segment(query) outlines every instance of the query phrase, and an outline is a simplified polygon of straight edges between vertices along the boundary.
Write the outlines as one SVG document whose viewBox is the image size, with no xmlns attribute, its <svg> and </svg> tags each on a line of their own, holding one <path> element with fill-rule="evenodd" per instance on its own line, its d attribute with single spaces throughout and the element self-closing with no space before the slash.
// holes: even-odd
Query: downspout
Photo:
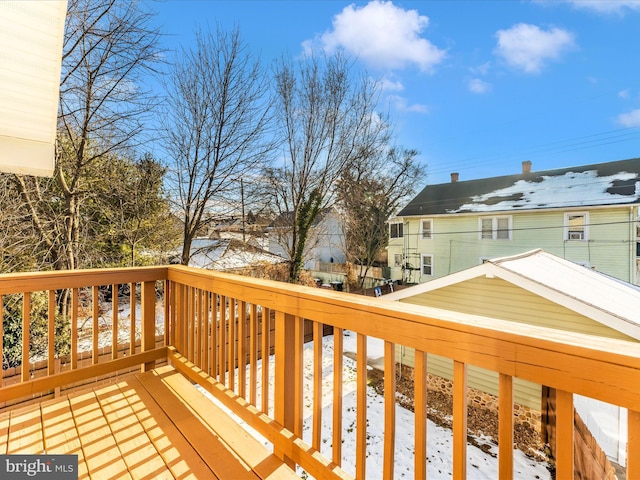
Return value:
<svg viewBox="0 0 640 480">
<path fill-rule="evenodd" d="M 636 247 L 636 236 L 635 232 L 636 228 L 636 222 L 634 216 L 634 210 L 635 208 L 632 204 L 629 209 L 629 214 L 630 218 L 629 225 L 629 238 L 630 252 L 629 260 L 630 258 L 629 267 L 629 282 L 636 285 L 637 279 L 637 270 Z"/>
</svg>

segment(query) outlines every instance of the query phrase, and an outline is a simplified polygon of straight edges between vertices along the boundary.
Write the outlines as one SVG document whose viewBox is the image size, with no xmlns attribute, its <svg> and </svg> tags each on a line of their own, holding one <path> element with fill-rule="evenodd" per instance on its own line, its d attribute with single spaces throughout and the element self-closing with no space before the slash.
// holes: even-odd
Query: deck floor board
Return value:
<svg viewBox="0 0 640 480">
<path fill-rule="evenodd" d="M 205 397 L 174 369 L 165 367 L 159 370 L 124 378 L 116 383 L 95 385 L 93 389 L 77 392 L 29 406 L 0 413 L 0 454 L 77 454 L 79 479 L 175 479 L 188 480 L 245 479 L 258 480 L 263 473 L 272 473 L 271 478 L 279 478 L 279 469 L 274 457 L 269 453 L 250 452 L 248 464 L 234 451 L 248 438 L 241 431 L 230 428 L 226 418 L 221 418 L 221 432 L 240 436 L 232 439 L 222 439 L 216 425 L 217 409 L 208 409 Z M 205 416 L 197 412 L 205 410 Z"/>
</svg>

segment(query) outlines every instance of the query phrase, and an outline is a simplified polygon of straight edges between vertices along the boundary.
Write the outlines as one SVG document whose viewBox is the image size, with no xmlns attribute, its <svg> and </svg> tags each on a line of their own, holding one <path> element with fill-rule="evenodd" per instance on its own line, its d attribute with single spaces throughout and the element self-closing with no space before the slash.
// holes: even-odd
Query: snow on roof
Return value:
<svg viewBox="0 0 640 480">
<path fill-rule="evenodd" d="M 544 175 L 534 181 L 520 180 L 507 187 L 471 197 L 471 202 L 463 204 L 457 209 L 448 210 L 448 213 L 470 212 L 490 212 L 510 210 L 523 210 L 543 208 L 551 208 L 594 205 L 610 205 L 634 202 L 640 197 L 640 182 L 636 173 L 622 172 L 607 176 L 599 176 L 597 170 L 589 170 L 584 172 L 570 172 L 557 176 Z M 624 193 L 617 193 L 613 187 L 619 182 L 635 181 L 633 191 Z"/>
<path fill-rule="evenodd" d="M 556 208 L 566 208 L 605 205 L 623 205 L 640 203 L 640 158 L 620 161 L 535 172 L 524 172 L 520 174 L 454 182 L 427 186 L 398 213 L 398 217 L 468 213 L 477 213 Z"/>
</svg>

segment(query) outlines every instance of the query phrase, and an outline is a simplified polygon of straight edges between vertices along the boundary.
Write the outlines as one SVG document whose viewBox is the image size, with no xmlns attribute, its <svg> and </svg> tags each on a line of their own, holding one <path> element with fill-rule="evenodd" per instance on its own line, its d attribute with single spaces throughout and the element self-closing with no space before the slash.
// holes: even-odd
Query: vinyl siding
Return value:
<svg viewBox="0 0 640 480">
<path fill-rule="evenodd" d="M 445 309 L 458 312 L 477 315 L 563 330 L 631 341 L 636 340 L 591 319 L 585 317 L 563 306 L 545 299 L 498 278 L 478 277 L 458 284 L 399 300 L 408 303 Z M 468 368 L 468 383 L 470 387 L 496 395 L 498 387 L 498 373 L 471 366 Z M 540 409 L 541 386 L 520 379 L 514 379 L 514 393 L 516 403 Z M 428 372 L 448 379 L 452 379 L 452 361 L 446 358 L 430 355 L 428 359 Z M 397 348 L 397 354 L 404 365 L 414 366 L 414 352 L 410 349 Z"/>
<path fill-rule="evenodd" d="M 479 238 L 478 219 L 483 216 L 494 216 L 494 214 L 452 215 L 437 217 L 424 217 L 433 219 L 433 239 L 422 239 L 420 233 L 420 218 L 414 217 L 405 219 L 410 223 L 404 227 L 405 241 L 390 243 L 389 252 L 391 261 L 394 253 L 406 253 L 408 261 L 418 266 L 421 254 L 434 254 L 433 277 L 423 276 L 416 272 L 411 283 L 421 283 L 480 264 L 482 258 L 492 258 L 513 255 L 538 248 L 575 262 L 585 263 L 601 272 L 626 281 L 633 281 L 635 235 L 629 223 L 631 209 L 627 206 L 591 209 L 561 209 L 550 211 L 508 212 L 496 212 L 495 216 L 511 215 L 512 221 L 512 240 L 483 240 Z M 564 241 L 564 214 L 570 211 L 589 212 L 589 241 Z M 394 271 L 394 278 L 401 278 L 401 272 Z"/>
</svg>

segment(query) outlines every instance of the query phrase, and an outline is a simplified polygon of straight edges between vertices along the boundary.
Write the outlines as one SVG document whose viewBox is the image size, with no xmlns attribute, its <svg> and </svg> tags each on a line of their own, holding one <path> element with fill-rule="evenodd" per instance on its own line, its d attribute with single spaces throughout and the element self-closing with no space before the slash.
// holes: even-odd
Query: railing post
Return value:
<svg viewBox="0 0 640 480">
<path fill-rule="evenodd" d="M 149 281 L 147 282 L 142 282 L 141 289 L 141 304 L 142 314 L 141 325 L 142 331 L 141 348 L 143 352 L 155 349 L 155 281 Z M 155 360 L 144 364 L 141 369 L 144 372 L 151 370 L 155 367 Z"/>
<path fill-rule="evenodd" d="M 466 364 L 458 361 L 454 361 L 453 402 L 453 480 L 466 480 L 467 455 L 467 368 Z"/>
<path fill-rule="evenodd" d="M 275 370 L 274 415 L 275 420 L 293 433 L 299 430 L 297 426 L 303 419 L 295 417 L 302 411 L 301 405 L 302 399 L 301 393 L 295 390 L 302 384 L 302 378 L 294 378 L 303 373 L 299 365 L 302 361 L 301 355 L 302 351 L 303 329 L 296 326 L 296 323 L 304 321 L 300 318 L 277 311 L 275 318 Z M 283 452 L 274 447 L 275 454 L 293 468 L 295 464 L 291 459 L 285 456 Z"/>
<path fill-rule="evenodd" d="M 559 480 L 573 480 L 574 476 L 574 416 L 573 393 L 557 389 L 556 394 L 556 478 Z"/>
</svg>

